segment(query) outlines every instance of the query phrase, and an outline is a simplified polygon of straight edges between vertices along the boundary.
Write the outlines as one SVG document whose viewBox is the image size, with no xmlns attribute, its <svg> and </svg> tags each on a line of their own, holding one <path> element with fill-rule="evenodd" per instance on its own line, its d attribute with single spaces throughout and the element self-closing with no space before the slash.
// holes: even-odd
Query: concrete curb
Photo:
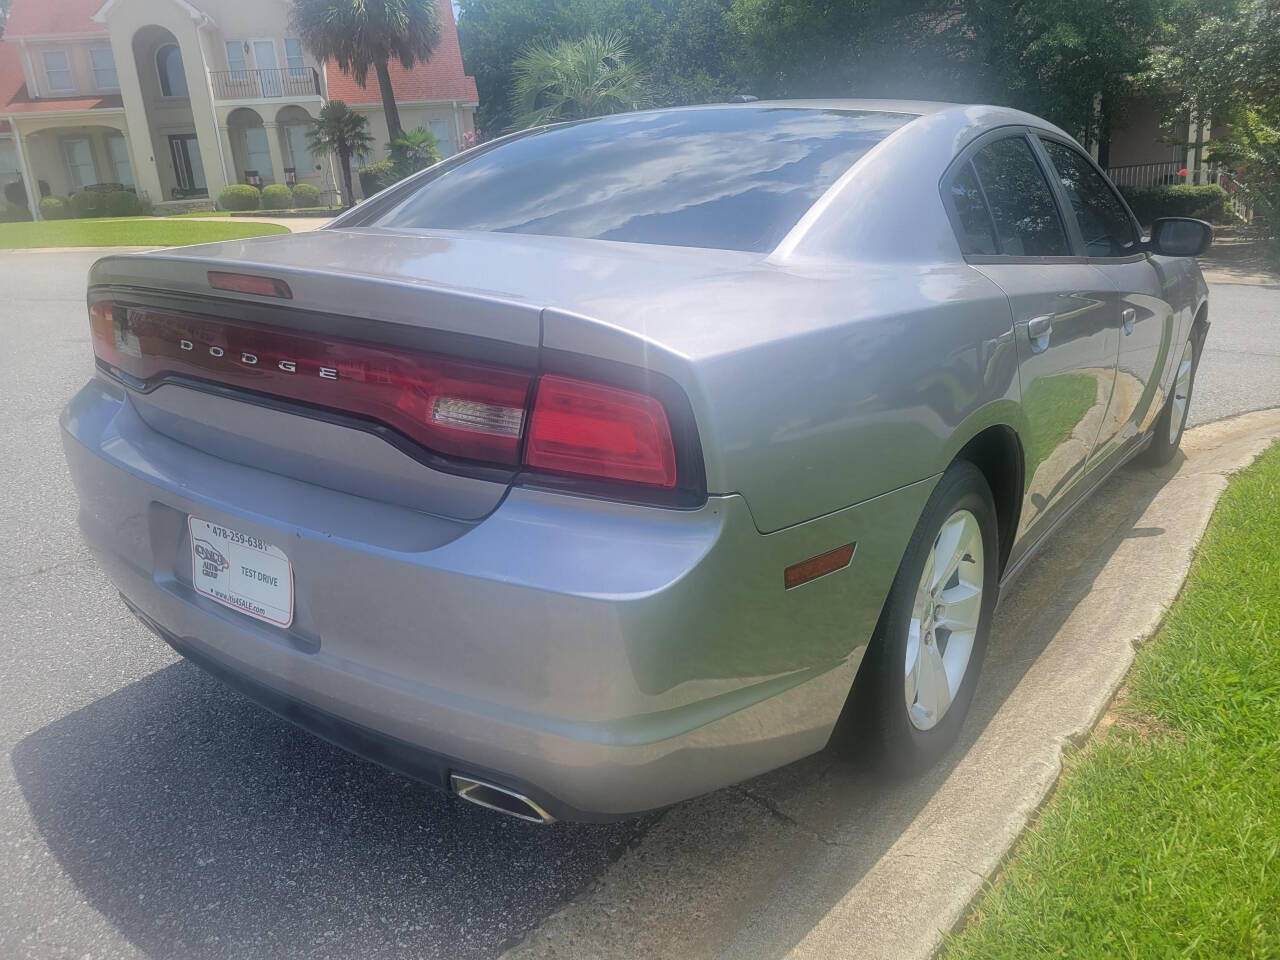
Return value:
<svg viewBox="0 0 1280 960">
<path fill-rule="evenodd" d="M 1106 483 L 1001 598 L 984 675 L 959 748 L 940 769 L 915 781 L 887 782 L 825 752 L 745 784 L 675 807 L 595 883 L 506 954 L 507 958 L 625 957 L 736 958 L 789 957 L 928 958 L 959 922 L 1060 777 L 1063 749 L 1089 735 L 1123 681 L 1139 644 L 1151 636 L 1184 581 L 1196 547 L 1230 475 L 1252 462 L 1280 433 L 1280 410 L 1266 410 L 1188 430 L 1181 457 L 1161 471 L 1130 465 Z"/>
</svg>

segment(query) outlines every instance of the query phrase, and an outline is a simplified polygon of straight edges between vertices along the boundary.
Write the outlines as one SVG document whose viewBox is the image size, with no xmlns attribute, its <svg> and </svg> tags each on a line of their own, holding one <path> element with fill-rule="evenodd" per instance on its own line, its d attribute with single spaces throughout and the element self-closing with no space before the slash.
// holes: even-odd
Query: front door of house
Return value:
<svg viewBox="0 0 1280 960">
<path fill-rule="evenodd" d="M 172 135 L 168 137 L 178 188 L 184 196 L 192 196 L 207 195 L 207 186 L 197 138 L 194 133 Z"/>
</svg>

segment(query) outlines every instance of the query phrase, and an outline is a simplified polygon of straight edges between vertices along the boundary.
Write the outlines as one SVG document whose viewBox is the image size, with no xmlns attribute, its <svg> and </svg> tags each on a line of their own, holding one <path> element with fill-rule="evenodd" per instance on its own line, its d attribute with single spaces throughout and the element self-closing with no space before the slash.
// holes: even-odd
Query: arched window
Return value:
<svg viewBox="0 0 1280 960">
<path fill-rule="evenodd" d="M 170 43 L 162 46 L 157 50 L 156 60 L 161 92 L 165 97 L 185 97 L 189 95 L 181 53 L 177 44 Z"/>
</svg>

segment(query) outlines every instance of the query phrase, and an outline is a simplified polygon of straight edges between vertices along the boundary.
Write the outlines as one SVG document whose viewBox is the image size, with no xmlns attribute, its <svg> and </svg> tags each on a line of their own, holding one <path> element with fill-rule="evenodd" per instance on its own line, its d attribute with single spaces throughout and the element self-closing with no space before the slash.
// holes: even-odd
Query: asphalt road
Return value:
<svg viewBox="0 0 1280 960">
<path fill-rule="evenodd" d="M 227 691 L 180 660 L 129 616 L 82 547 L 74 525 L 75 497 L 61 454 L 56 422 L 59 409 L 88 376 L 90 359 L 82 286 L 92 253 L 0 253 L 0 329 L 7 335 L 0 356 L 0 646 L 0 741 L 8 761 L 0 767 L 0 957 L 451 957 L 491 957 L 585 885 L 649 823 L 537 828 L 486 813 L 364 763 L 294 729 Z M 1245 285 L 1226 275 L 1212 292 L 1213 327 L 1190 412 L 1194 423 L 1280 403 L 1280 283 Z"/>
</svg>

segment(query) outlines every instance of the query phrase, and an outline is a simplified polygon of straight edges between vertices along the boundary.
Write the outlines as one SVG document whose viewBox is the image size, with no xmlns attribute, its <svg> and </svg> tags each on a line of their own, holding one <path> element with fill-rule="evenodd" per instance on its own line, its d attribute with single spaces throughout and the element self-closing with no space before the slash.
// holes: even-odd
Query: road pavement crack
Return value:
<svg viewBox="0 0 1280 960">
<path fill-rule="evenodd" d="M 746 798 L 760 805 L 775 818 L 787 824 L 822 844 L 826 846 L 839 848 L 845 846 L 842 842 L 832 839 L 803 823 L 783 810 L 772 800 L 738 784 L 734 789 Z"/>
</svg>

